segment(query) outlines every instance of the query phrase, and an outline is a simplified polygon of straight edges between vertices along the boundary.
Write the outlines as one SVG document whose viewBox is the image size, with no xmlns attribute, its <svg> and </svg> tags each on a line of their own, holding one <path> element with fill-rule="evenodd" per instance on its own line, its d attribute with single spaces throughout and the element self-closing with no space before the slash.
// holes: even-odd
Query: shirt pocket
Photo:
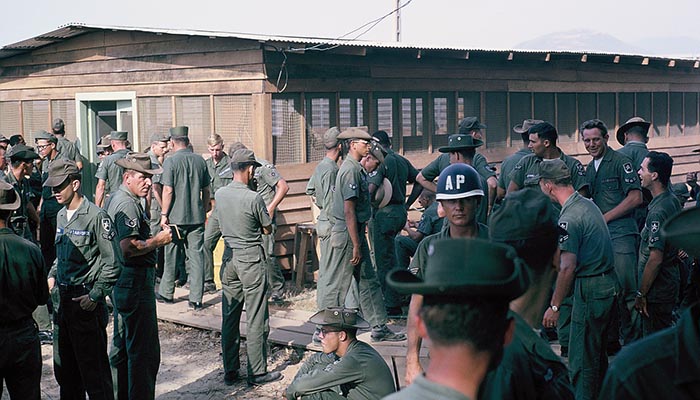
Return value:
<svg viewBox="0 0 700 400">
<path fill-rule="evenodd" d="M 92 242 L 90 234 L 83 236 L 74 236 L 66 237 L 66 244 L 68 248 L 69 259 L 72 263 L 86 265 L 91 257 L 91 244 Z"/>
</svg>

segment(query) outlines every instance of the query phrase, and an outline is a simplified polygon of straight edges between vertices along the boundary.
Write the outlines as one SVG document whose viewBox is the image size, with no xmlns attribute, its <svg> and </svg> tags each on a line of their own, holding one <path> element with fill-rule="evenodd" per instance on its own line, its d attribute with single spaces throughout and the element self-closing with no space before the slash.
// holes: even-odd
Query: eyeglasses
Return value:
<svg viewBox="0 0 700 400">
<path fill-rule="evenodd" d="M 361 143 L 365 145 L 369 145 L 370 143 L 369 141 L 362 139 L 357 139 L 353 140 L 353 142 L 357 142 Z"/>
<path fill-rule="evenodd" d="M 0 144 L 0 149 L 6 151 L 7 151 L 8 147 L 8 145 L 4 143 L 2 144 Z"/>
<path fill-rule="evenodd" d="M 321 328 L 320 331 L 321 334 L 325 336 L 325 335 L 329 333 L 339 332 L 342 330 L 335 329 Z"/>
<path fill-rule="evenodd" d="M 50 146 L 50 144 L 46 144 L 44 145 L 38 145 L 36 146 L 39 151 L 41 151 Z"/>
</svg>

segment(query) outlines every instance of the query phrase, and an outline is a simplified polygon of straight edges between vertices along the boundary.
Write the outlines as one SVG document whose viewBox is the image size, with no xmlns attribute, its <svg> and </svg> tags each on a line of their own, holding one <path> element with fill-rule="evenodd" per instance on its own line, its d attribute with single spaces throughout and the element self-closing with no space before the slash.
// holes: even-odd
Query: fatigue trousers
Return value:
<svg viewBox="0 0 700 400">
<path fill-rule="evenodd" d="M 385 207 L 377 210 L 372 220 L 373 227 L 371 231 L 372 246 L 377 275 L 384 298 L 384 303 L 386 308 L 401 307 L 401 296 L 392 288 L 386 284 L 386 277 L 393 269 L 397 268 L 397 262 L 395 250 L 395 240 L 396 236 L 406 224 L 407 214 L 404 204 L 390 204 Z"/>
<path fill-rule="evenodd" d="M 265 254 L 262 246 L 253 246 L 247 248 L 235 249 L 231 252 L 227 252 L 222 264 L 222 348 L 224 369 L 225 373 L 237 373 L 240 367 L 240 329 L 239 325 L 244 304 L 246 305 L 247 331 L 246 342 L 248 377 L 267 373 L 267 341 L 269 334 L 269 312 L 266 299 L 267 275 L 265 269 Z"/>
<path fill-rule="evenodd" d="M 415 254 L 419 243 L 412 239 L 408 236 L 401 235 L 397 235 L 394 240 L 395 246 L 395 255 L 398 268 L 405 270 L 409 268 L 411 259 Z"/>
<path fill-rule="evenodd" d="M 317 287 L 317 307 L 319 311 L 328 307 L 323 304 L 324 300 L 324 292 L 326 288 L 327 269 L 330 262 L 331 249 L 330 238 L 332 225 L 328 220 L 319 218 L 316 224 L 316 230 L 319 241 L 320 257 L 319 261 Z"/>
<path fill-rule="evenodd" d="M 2 398 L 3 382 L 7 387 L 10 399 L 39 400 L 41 396 L 40 385 L 41 381 L 42 359 L 37 327 L 31 317 L 26 317 L 14 322 L 0 321 L 0 396 Z"/>
<path fill-rule="evenodd" d="M 647 303 L 647 310 L 649 314 L 649 317 L 640 316 L 642 324 L 643 332 L 643 336 L 646 337 L 654 333 L 672 326 L 673 324 L 673 311 L 675 304 L 671 303 Z"/>
<path fill-rule="evenodd" d="M 204 282 L 214 282 L 214 265 L 213 254 L 218 242 L 222 236 L 219 222 L 217 218 L 209 218 L 205 224 L 204 237 Z M 216 211 L 212 209 L 212 215 Z"/>
<path fill-rule="evenodd" d="M 158 205 L 156 200 L 152 199 L 151 207 L 150 211 L 151 215 L 149 222 L 150 231 L 152 236 L 157 235 L 162 229 L 160 225 L 161 211 L 160 207 Z M 155 250 L 157 255 L 156 257 L 157 261 L 156 268 L 156 275 L 159 279 L 163 275 L 164 261 L 164 251 L 163 247 L 160 247 Z"/>
<path fill-rule="evenodd" d="M 189 295 L 189 301 L 194 302 L 201 302 L 203 294 L 204 275 L 203 268 L 204 263 L 203 244 L 204 224 L 197 225 L 177 225 L 184 237 L 183 241 L 179 243 L 170 243 L 165 246 L 165 261 L 163 275 L 159 287 L 159 294 L 168 299 L 173 299 L 176 269 L 179 262 L 184 262 L 185 256 L 188 258 L 190 292 Z"/>
<path fill-rule="evenodd" d="M 284 289 L 285 280 L 274 252 L 275 237 L 277 230 L 277 226 L 273 218 L 273 222 L 271 226 L 272 232 L 268 235 L 264 235 L 262 236 L 264 251 L 265 249 L 266 262 L 265 260 L 268 279 L 270 294 L 279 294 L 283 293 Z"/>
<path fill-rule="evenodd" d="M 113 289 L 112 296 L 114 307 L 114 332 L 110 356 L 110 361 L 115 392 L 114 397 L 118 400 L 141 399 L 154 399 L 156 379 L 160 362 L 160 345 L 159 341 L 154 287 L 155 281 L 155 268 L 150 268 L 124 266 L 118 280 Z"/>
<path fill-rule="evenodd" d="M 359 264 L 353 267 L 351 263 L 353 246 L 347 228 L 344 223 L 338 222 L 333 227 L 331 234 L 331 258 L 327 272 L 328 278 L 322 282 L 325 286 L 323 303 L 325 307 L 336 307 L 343 306 L 346 302 L 346 298 L 353 285 L 358 294 L 358 300 L 363 317 L 373 326 L 384 325 L 387 321 L 387 317 L 381 290 L 377 277 L 371 262 L 370 253 L 365 234 L 365 225 L 361 223 L 358 228 L 361 248 L 361 260 Z"/>
<path fill-rule="evenodd" d="M 616 307 L 617 291 L 617 280 L 612 272 L 593 277 L 576 277 L 574 285 L 571 328 L 569 346 L 569 364 L 572 384 L 577 400 L 597 399 L 608 365 L 606 347 L 607 331 L 612 328 L 610 319 L 613 308 Z"/>
<path fill-rule="evenodd" d="M 638 236 L 633 234 L 619 237 L 612 239 L 614 255 L 615 270 L 619 285 L 620 291 L 618 298 L 618 303 L 613 315 L 613 329 L 609 330 L 608 343 L 616 342 L 620 337 L 626 345 L 642 337 L 642 322 L 639 315 L 634 308 L 636 291 L 638 290 L 638 279 L 637 275 L 638 263 Z"/>
<path fill-rule="evenodd" d="M 102 302 L 98 302 L 96 308 L 92 311 L 85 311 L 72 298 L 82 296 L 87 291 L 75 292 L 60 290 L 61 303 L 56 316 L 56 323 L 54 329 L 54 374 L 60 387 L 60 399 L 65 400 L 79 399 L 84 400 L 86 391 L 90 400 L 101 399 L 113 399 L 114 395 L 110 368 L 107 351 L 107 337 L 106 328 L 108 321 L 108 316 L 106 305 Z"/>
<path fill-rule="evenodd" d="M 573 303 L 573 294 L 571 293 L 564 298 L 559 308 L 559 314 L 557 322 L 557 335 L 559 343 L 562 348 L 568 348 L 570 340 L 571 320 L 572 307 Z"/>
</svg>

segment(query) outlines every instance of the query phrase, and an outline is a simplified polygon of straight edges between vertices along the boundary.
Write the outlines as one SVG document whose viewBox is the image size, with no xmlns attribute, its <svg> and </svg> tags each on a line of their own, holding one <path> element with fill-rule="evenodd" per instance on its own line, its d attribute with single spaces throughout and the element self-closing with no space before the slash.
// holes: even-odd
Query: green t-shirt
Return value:
<svg viewBox="0 0 700 400">
<path fill-rule="evenodd" d="M 168 217 L 170 223 L 181 225 L 198 225 L 205 223 L 205 214 L 200 191 L 210 185 L 210 179 L 204 159 L 199 155 L 195 154 L 189 149 L 182 149 L 175 152 L 164 160 L 161 181 L 162 185 L 172 187 L 173 195 Z"/>
<path fill-rule="evenodd" d="M 82 161 L 81 156 L 75 144 L 64 137 L 57 137 L 56 149 L 61 155 L 70 160 L 77 162 Z"/>
<path fill-rule="evenodd" d="M 434 160 L 424 168 L 420 172 L 426 180 L 433 182 L 445 168 L 450 165 L 450 153 L 442 153 L 439 157 Z M 486 180 L 492 176 L 496 176 L 495 171 L 489 166 L 486 158 L 481 154 L 477 152 L 472 161 L 472 167 Z"/>
<path fill-rule="evenodd" d="M 614 258 L 611 239 L 602 214 L 595 204 L 575 191 L 566 201 L 562 207 L 559 219 L 559 226 L 568 232 L 559 238 L 559 250 L 575 254 L 577 258 L 577 263 L 575 271 L 577 277 L 595 276 L 612 271 L 614 264 Z"/>
<path fill-rule="evenodd" d="M 262 228 L 271 225 L 271 220 L 264 202 L 260 194 L 253 191 L 247 186 L 239 182 L 234 181 L 228 185 L 219 189 L 216 194 L 215 199 L 217 205 L 213 217 L 218 220 L 223 238 L 227 246 L 233 249 L 243 249 L 262 244 Z"/>
<path fill-rule="evenodd" d="M 367 222 L 371 216 L 371 209 L 368 185 L 368 180 L 367 173 L 359 162 L 351 157 L 347 157 L 343 162 L 339 170 L 336 178 L 335 189 L 333 196 L 333 202 L 329 216 L 334 224 L 340 222 L 345 223 L 344 201 L 354 199 L 356 200 L 355 210 L 356 214 L 357 222 L 361 224 Z"/>
<path fill-rule="evenodd" d="M 633 165 L 636 172 L 640 169 L 644 158 L 648 155 L 649 151 L 645 143 L 633 141 L 626 144 L 618 150 L 619 153 L 626 156 L 633 161 Z"/>
<path fill-rule="evenodd" d="M 335 186 L 336 179 L 339 168 L 336 162 L 328 157 L 324 157 L 317 166 L 307 184 L 306 190 L 306 194 L 310 196 L 314 196 L 316 206 L 320 209 L 319 220 L 328 221 L 328 214 L 332 204 L 332 196 Z"/>
</svg>

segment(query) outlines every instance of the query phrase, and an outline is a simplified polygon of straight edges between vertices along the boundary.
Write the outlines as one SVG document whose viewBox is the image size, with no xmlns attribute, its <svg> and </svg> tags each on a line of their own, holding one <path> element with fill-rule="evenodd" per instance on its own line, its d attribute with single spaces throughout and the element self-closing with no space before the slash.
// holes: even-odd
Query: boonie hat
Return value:
<svg viewBox="0 0 700 400">
<path fill-rule="evenodd" d="M 97 147 L 102 149 L 111 147 L 111 138 L 109 134 L 107 134 L 101 138 L 101 140 L 99 144 L 97 144 Z"/>
<path fill-rule="evenodd" d="M 170 136 L 171 138 L 178 137 L 188 137 L 188 130 L 189 130 L 187 126 L 176 126 L 178 127 L 173 127 L 169 129 Z"/>
<path fill-rule="evenodd" d="M 49 167 L 48 175 L 48 179 L 44 182 L 43 186 L 48 187 L 55 187 L 59 186 L 72 174 L 78 174 L 79 170 L 77 166 L 74 161 L 63 159 L 58 159 L 51 163 Z"/>
<path fill-rule="evenodd" d="M 700 257 L 700 207 L 693 207 L 684 210 L 670 218 L 661 229 L 661 236 L 665 237 L 666 241 L 675 247 L 683 250 L 695 258 Z"/>
<path fill-rule="evenodd" d="M 253 151 L 246 148 L 242 148 L 244 149 L 239 149 L 235 151 L 232 155 L 230 159 L 230 164 L 235 167 L 241 164 L 249 164 L 254 165 L 257 167 L 262 166 L 256 159 Z"/>
<path fill-rule="evenodd" d="M 561 159 L 557 159 L 553 160 L 544 160 L 539 163 L 539 172 L 535 179 L 542 179 L 555 180 L 567 178 L 571 177 L 569 168 L 566 165 Z"/>
<path fill-rule="evenodd" d="M 428 257 L 424 275 L 422 279 L 407 270 L 395 270 L 387 276 L 387 283 L 399 293 L 445 297 L 453 299 L 478 297 L 497 298 L 508 301 L 516 298 L 523 294 L 527 288 L 528 282 L 527 274 L 523 270 L 523 261 L 517 257 L 516 251 L 510 246 L 494 243 L 482 239 L 460 238 L 458 239 L 439 239 L 430 244 L 427 250 Z"/>
<path fill-rule="evenodd" d="M 458 134 L 468 134 L 472 131 L 481 129 L 485 129 L 488 127 L 485 125 L 480 123 L 477 117 L 466 117 L 459 123 L 459 127 Z"/>
<path fill-rule="evenodd" d="M 309 322 L 322 326 L 331 326 L 342 329 L 366 329 L 370 327 L 369 323 L 359 316 L 357 309 L 346 308 L 342 307 L 331 307 L 316 313 L 309 318 Z"/>
<path fill-rule="evenodd" d="M 372 138 L 367 131 L 357 128 L 348 128 L 340 133 L 336 139 L 342 140 L 349 139 L 363 139 L 371 142 Z"/>
<path fill-rule="evenodd" d="M 128 136 L 128 132 L 124 131 L 111 131 L 109 135 L 111 140 L 123 140 L 121 141 L 127 140 Z"/>
<path fill-rule="evenodd" d="M 40 157 L 34 150 L 34 149 L 26 145 L 16 144 L 8 151 L 7 156 L 9 158 L 13 161 L 20 160 L 30 160 L 39 159 Z"/>
<path fill-rule="evenodd" d="M 526 119 L 520 124 L 515 125 L 512 129 L 514 133 L 522 134 L 527 133 L 529 129 L 533 126 L 538 124 L 544 122 L 543 120 L 533 119 Z"/>
<path fill-rule="evenodd" d="M 323 138 L 323 144 L 326 149 L 332 149 L 338 145 L 338 135 L 340 134 L 340 130 L 334 126 L 329 129 L 324 133 Z"/>
<path fill-rule="evenodd" d="M 47 132 L 43 130 L 40 130 L 34 134 L 34 139 L 35 143 L 39 140 L 47 140 L 56 144 L 58 140 L 54 135 Z"/>
<path fill-rule="evenodd" d="M 646 121 L 641 117 L 631 117 L 626 123 L 619 127 L 616 133 L 617 142 L 624 146 L 624 135 L 630 128 L 635 127 L 639 127 L 643 128 L 643 133 L 645 137 L 648 135 L 648 131 L 651 124 L 650 122 Z"/>
<path fill-rule="evenodd" d="M 155 168 L 154 169 L 149 155 L 144 153 L 133 152 L 129 152 L 122 158 L 115 161 L 117 165 L 123 168 L 137 171 L 147 175 L 153 175 L 162 173 L 164 171 L 159 167 Z"/>
<path fill-rule="evenodd" d="M 542 236 L 546 236 L 558 234 L 565 234 L 558 225 L 558 216 L 554 211 L 551 200 L 538 189 L 534 188 L 526 188 L 514 192 L 508 193 L 497 210 L 489 217 L 489 231 L 491 239 L 498 242 L 517 240 L 524 240 Z"/>
<path fill-rule="evenodd" d="M 391 182 L 387 178 L 383 178 L 382 185 L 378 186 L 373 195 L 371 203 L 373 207 L 377 208 L 377 209 L 385 207 L 390 201 L 392 197 L 393 193 Z"/>
<path fill-rule="evenodd" d="M 15 210 L 19 208 L 21 203 L 20 197 L 12 185 L 8 183 L 3 180 L 0 180 L 0 210 Z"/>
<path fill-rule="evenodd" d="M 436 197 L 437 200 L 445 200 L 466 198 L 476 196 L 484 196 L 484 192 L 480 181 L 480 177 L 474 168 L 466 164 L 461 163 L 450 165 L 441 172 L 438 179 Z"/>
<path fill-rule="evenodd" d="M 479 147 L 483 145 L 483 141 L 474 138 L 470 135 L 466 134 L 454 134 L 449 136 L 448 141 L 448 145 L 439 148 L 438 151 L 442 153 L 447 153 L 459 151 L 464 150 L 471 148 L 475 148 Z"/>
</svg>

